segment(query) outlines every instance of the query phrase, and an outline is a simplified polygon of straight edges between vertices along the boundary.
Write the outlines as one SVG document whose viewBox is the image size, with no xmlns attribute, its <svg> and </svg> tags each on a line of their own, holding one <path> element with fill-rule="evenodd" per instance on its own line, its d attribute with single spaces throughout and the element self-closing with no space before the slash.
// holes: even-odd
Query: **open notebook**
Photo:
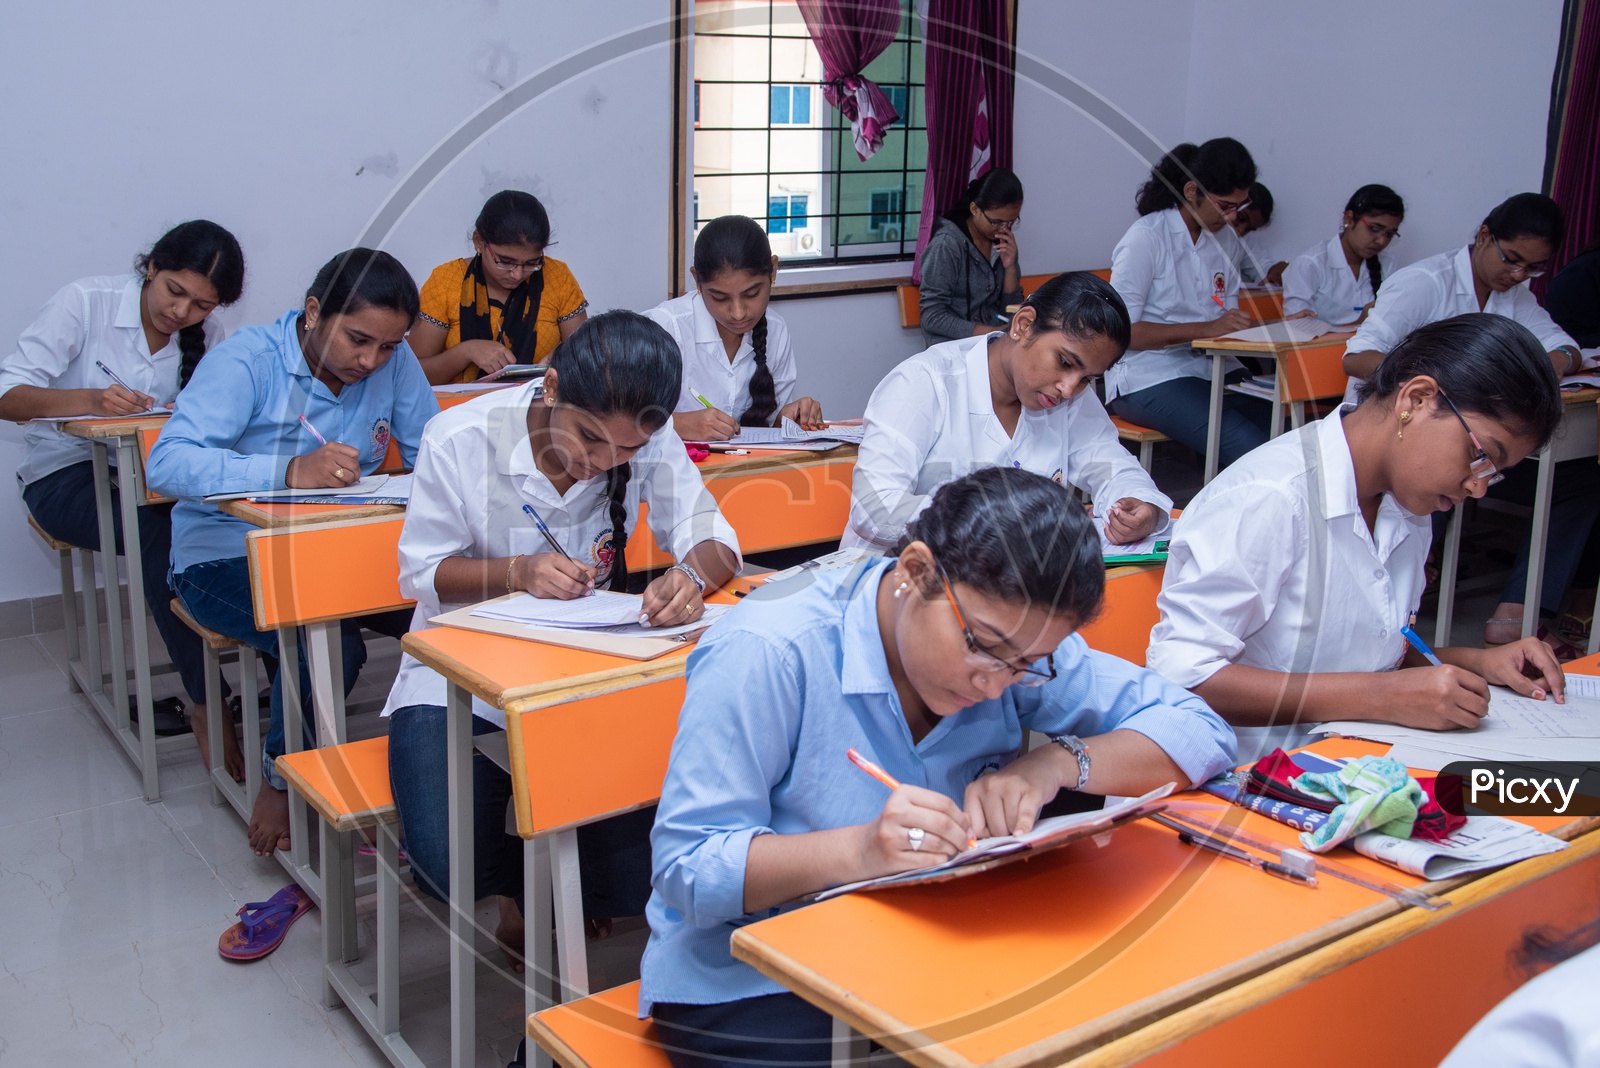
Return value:
<svg viewBox="0 0 1600 1068">
<path fill-rule="evenodd" d="M 1302 343 L 1311 341 L 1325 334 L 1341 330 L 1347 332 L 1350 328 L 1336 327 L 1316 318 L 1300 318 L 1268 323 L 1222 335 L 1220 339 L 1248 342 L 1277 343 L 1287 342 Z"/>
<path fill-rule="evenodd" d="M 1166 808 L 1165 800 L 1177 784 L 1169 783 L 1144 795 L 1102 809 L 1054 817 L 1041 821 L 1028 833 L 1018 836 L 1000 836 L 981 839 L 977 845 L 938 865 L 910 872 L 842 885 L 815 895 L 817 901 L 855 891 L 868 891 L 914 884 L 941 882 L 968 876 L 1061 847 L 1079 839 L 1092 836 Z"/>
</svg>

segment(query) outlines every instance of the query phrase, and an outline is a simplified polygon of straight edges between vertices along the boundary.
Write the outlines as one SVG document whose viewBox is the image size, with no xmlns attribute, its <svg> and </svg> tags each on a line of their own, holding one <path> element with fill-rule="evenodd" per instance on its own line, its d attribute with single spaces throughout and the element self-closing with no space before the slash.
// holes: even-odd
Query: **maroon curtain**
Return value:
<svg viewBox="0 0 1600 1068">
<path fill-rule="evenodd" d="M 882 89 L 861 72 L 893 42 L 902 16 L 900 0 L 796 0 L 823 65 L 823 93 L 828 102 L 850 120 L 856 150 L 862 162 L 869 158 L 882 146 L 885 130 L 900 117 Z"/>
<path fill-rule="evenodd" d="M 1567 239 L 1554 256 L 1550 273 L 1532 283 L 1541 298 L 1554 272 L 1600 238 L 1600 0 L 1569 0 L 1553 85 L 1546 160 L 1546 187 L 1549 195 L 1562 207 L 1567 219 Z"/>
<path fill-rule="evenodd" d="M 925 108 L 927 119 L 928 156 L 913 281 L 920 281 L 920 259 L 938 216 L 961 197 L 972 180 L 993 167 L 1011 168 L 1015 70 L 1009 16 L 1012 0 L 929 0 L 925 29 Z"/>
</svg>

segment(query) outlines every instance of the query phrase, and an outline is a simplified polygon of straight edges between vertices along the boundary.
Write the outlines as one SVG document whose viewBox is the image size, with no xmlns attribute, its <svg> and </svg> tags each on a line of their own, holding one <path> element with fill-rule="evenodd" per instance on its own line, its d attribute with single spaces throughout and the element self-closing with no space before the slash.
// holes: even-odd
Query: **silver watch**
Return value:
<svg viewBox="0 0 1600 1068">
<path fill-rule="evenodd" d="M 1089 781 L 1091 759 L 1086 743 L 1077 736 L 1069 734 L 1050 735 L 1051 740 L 1071 753 L 1077 761 L 1079 772 L 1077 782 L 1073 789 L 1079 792 L 1084 791 Z"/>
<path fill-rule="evenodd" d="M 677 563 L 670 569 L 684 573 L 696 586 L 700 595 L 704 595 L 706 588 L 706 583 L 692 567 L 685 563 Z"/>
</svg>

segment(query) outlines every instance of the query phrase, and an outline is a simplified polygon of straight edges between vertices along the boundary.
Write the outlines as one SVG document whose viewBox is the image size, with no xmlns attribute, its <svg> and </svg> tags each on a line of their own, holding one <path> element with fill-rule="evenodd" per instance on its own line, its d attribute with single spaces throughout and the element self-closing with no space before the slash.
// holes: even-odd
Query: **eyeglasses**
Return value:
<svg viewBox="0 0 1600 1068">
<path fill-rule="evenodd" d="M 1499 472 L 1460 411 L 1446 393 L 1441 388 L 1439 395 L 1450 408 L 1466 431 L 1476 451 L 1469 465 L 1469 475 L 1472 480 L 1484 480 L 1487 486 L 1492 486 L 1502 481 L 1506 476 Z"/>
<path fill-rule="evenodd" d="M 1542 263 L 1536 267 L 1510 259 L 1505 253 L 1498 240 L 1491 234 L 1491 240 L 1502 263 L 1513 273 L 1519 273 L 1528 278 L 1538 278 L 1546 273 L 1545 265 Z"/>
<path fill-rule="evenodd" d="M 1020 229 L 1020 218 L 1016 219 L 995 219 L 989 215 L 980 208 L 979 212 L 990 226 L 997 230 L 1008 230 L 1015 231 Z"/>
<path fill-rule="evenodd" d="M 1392 229 L 1362 217 L 1360 221 L 1364 224 L 1369 234 L 1375 238 L 1382 238 L 1386 237 L 1391 240 L 1399 239 L 1401 231 L 1397 228 Z"/>
<path fill-rule="evenodd" d="M 1018 684 L 1030 687 L 1041 686 L 1057 677 L 1052 653 L 1044 657 L 1045 671 L 1032 666 L 1039 661 L 1023 665 L 1013 663 L 977 641 L 965 619 L 965 615 L 942 566 L 936 563 L 946 595 L 955 613 L 968 649 L 965 659 L 970 666 L 989 673 L 1004 673 L 1018 677 Z"/>
<path fill-rule="evenodd" d="M 1236 215 L 1249 209 L 1252 205 L 1252 200 L 1248 198 L 1241 202 L 1228 201 L 1214 196 L 1210 194 L 1206 194 L 1216 208 L 1225 216 Z"/>
<path fill-rule="evenodd" d="M 541 255 L 533 260 L 529 261 L 521 261 L 503 257 L 494 251 L 492 246 L 485 242 L 485 250 L 494 264 L 497 268 L 508 273 L 522 271 L 533 273 L 541 271 L 545 263 L 545 256 Z"/>
</svg>

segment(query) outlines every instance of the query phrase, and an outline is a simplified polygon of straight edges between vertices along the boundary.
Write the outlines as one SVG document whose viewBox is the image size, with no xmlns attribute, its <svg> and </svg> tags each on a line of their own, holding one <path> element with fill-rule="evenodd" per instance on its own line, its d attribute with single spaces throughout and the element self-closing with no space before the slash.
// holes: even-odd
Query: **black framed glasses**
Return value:
<svg viewBox="0 0 1600 1068">
<path fill-rule="evenodd" d="M 1371 236 L 1375 238 L 1387 238 L 1392 241 L 1397 239 L 1402 235 L 1398 228 L 1389 228 L 1381 224 L 1370 220 L 1365 217 L 1361 217 L 1361 221 Z"/>
<path fill-rule="evenodd" d="M 1502 263 L 1513 273 L 1519 273 L 1529 279 L 1543 276 L 1546 272 L 1544 263 L 1540 263 L 1537 267 L 1512 260 L 1506 255 L 1497 238 L 1490 234 L 1491 240 Z"/>
<path fill-rule="evenodd" d="M 1041 686 L 1057 677 L 1052 654 L 1048 654 L 1043 660 L 1044 670 L 1038 669 L 1039 660 L 1021 665 L 1008 660 L 992 649 L 977 641 L 966 621 L 965 613 L 941 564 L 936 563 L 945 593 L 960 626 L 968 649 L 965 659 L 970 666 L 989 673 L 1004 673 L 1017 677 L 1018 684 L 1031 687 Z"/>
<path fill-rule="evenodd" d="M 496 267 L 508 273 L 522 271 L 530 273 L 536 273 L 542 270 L 545 263 L 545 256 L 541 255 L 532 261 L 520 261 L 504 257 L 494 250 L 493 246 L 485 242 L 485 250 L 489 255 Z"/>
<path fill-rule="evenodd" d="M 1460 411 L 1446 393 L 1441 388 L 1439 395 L 1453 412 L 1467 433 L 1475 450 L 1475 454 L 1469 465 L 1470 478 L 1474 480 L 1486 480 L 1486 486 L 1492 486 L 1502 481 L 1506 476 L 1499 472 Z"/>
<path fill-rule="evenodd" d="M 1012 220 L 1004 219 L 996 219 L 992 217 L 986 212 L 979 208 L 979 212 L 990 226 L 997 230 L 1008 230 L 1015 231 L 1020 229 L 1020 218 Z"/>
</svg>

